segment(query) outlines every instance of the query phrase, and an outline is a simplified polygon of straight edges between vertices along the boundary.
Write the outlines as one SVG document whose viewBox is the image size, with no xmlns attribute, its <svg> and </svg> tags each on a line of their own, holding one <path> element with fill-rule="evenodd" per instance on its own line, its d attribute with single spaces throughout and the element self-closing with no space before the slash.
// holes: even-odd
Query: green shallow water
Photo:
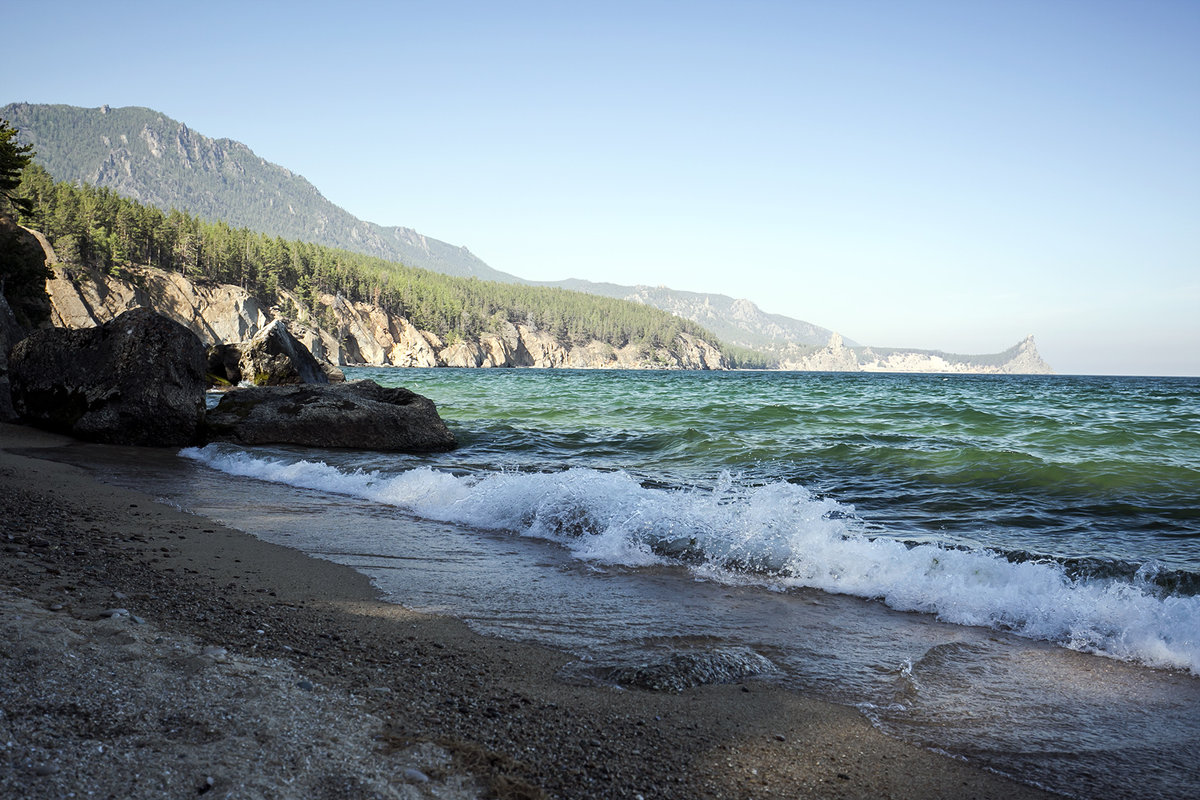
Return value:
<svg viewBox="0 0 1200 800">
<path fill-rule="evenodd" d="M 777 667 L 766 679 L 858 708 L 882 730 L 1074 797 L 1191 799 L 1200 780 L 1200 516 L 1200 379 L 474 370 L 348 369 L 348 377 L 406 386 L 433 398 L 462 444 L 455 452 L 417 456 L 301 448 L 210 445 L 160 465 L 122 464 L 133 484 L 179 506 L 364 571 L 394 603 L 461 617 L 481 632 L 548 644 L 576 656 L 563 677 L 591 682 L 606 669 L 718 646 L 750 649 Z M 110 481 L 121 471 L 100 464 Z"/>
<path fill-rule="evenodd" d="M 876 533 L 921 541 L 931 538 L 1077 562 L 1080 570 L 1131 570 L 1149 562 L 1185 576 L 1181 586 L 1193 585 L 1200 561 L 1200 379 L 1166 378 L 501 370 L 349 369 L 347 376 L 409 387 L 434 399 L 464 445 L 448 461 L 461 471 L 504 469 L 543 471 L 585 464 L 593 469 L 624 470 L 653 485 L 712 487 L 726 473 L 747 484 L 796 483 L 848 507 Z"/>
</svg>

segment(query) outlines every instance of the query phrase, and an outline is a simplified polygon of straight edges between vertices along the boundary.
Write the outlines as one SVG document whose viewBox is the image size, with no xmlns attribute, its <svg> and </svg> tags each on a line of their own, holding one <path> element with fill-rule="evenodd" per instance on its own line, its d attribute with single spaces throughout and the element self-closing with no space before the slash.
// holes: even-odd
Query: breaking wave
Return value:
<svg viewBox="0 0 1200 800">
<path fill-rule="evenodd" d="M 631 567 L 680 563 L 706 579 L 741 583 L 752 582 L 776 589 L 806 587 L 878 600 L 897 610 L 927 613 L 951 623 L 989 627 L 1091 653 L 1200 674 L 1200 596 L 1171 593 L 1155 582 L 1156 566 L 1144 565 L 1131 576 L 1072 577 L 1060 563 L 1023 557 L 1015 560 L 1000 552 L 935 543 L 914 543 L 870 533 L 851 507 L 813 495 L 804 488 L 784 481 L 748 486 L 726 475 L 712 488 L 648 488 L 625 472 L 574 468 L 554 473 L 500 472 L 464 477 L 423 467 L 401 472 L 340 469 L 322 462 L 261 457 L 213 445 L 181 451 L 184 456 L 225 473 L 343 495 L 396 507 L 423 518 L 555 541 L 583 560 Z"/>
</svg>

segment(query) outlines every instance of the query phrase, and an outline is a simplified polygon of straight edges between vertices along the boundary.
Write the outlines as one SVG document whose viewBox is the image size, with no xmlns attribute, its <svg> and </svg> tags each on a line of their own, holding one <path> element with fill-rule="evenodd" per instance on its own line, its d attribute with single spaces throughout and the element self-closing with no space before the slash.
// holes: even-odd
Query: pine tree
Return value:
<svg viewBox="0 0 1200 800">
<path fill-rule="evenodd" d="M 32 210 L 32 202 L 21 197 L 15 192 L 20 184 L 23 171 L 33 158 L 34 152 L 32 146 L 19 144 L 15 141 L 18 131 L 4 119 L 0 119 L 0 196 L 18 210 L 28 213 Z"/>
</svg>

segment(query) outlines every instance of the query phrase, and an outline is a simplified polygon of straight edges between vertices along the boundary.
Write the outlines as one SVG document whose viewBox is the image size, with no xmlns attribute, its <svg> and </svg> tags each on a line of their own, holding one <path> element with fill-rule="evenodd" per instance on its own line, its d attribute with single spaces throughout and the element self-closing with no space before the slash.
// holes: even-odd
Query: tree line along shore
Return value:
<svg viewBox="0 0 1200 800">
<path fill-rule="evenodd" d="M 508 324 L 527 325 L 546 332 L 565 345 L 583 345 L 596 340 L 618 349 L 634 345 L 648 354 L 658 348 L 671 349 L 683 333 L 719 347 L 732 368 L 763 368 L 769 365 L 765 355 L 723 344 L 698 324 L 647 305 L 550 287 L 519 285 L 448 276 L 349 251 L 275 237 L 173 210 L 169 214 L 106 189 L 54 181 L 42 166 L 30 162 L 21 173 L 17 194 L 30 202 L 19 215 L 19 222 L 42 233 L 53 247 L 63 269 L 76 276 L 94 268 L 117 276 L 135 266 L 148 266 L 184 275 L 190 279 L 239 286 L 267 307 L 278 306 L 285 316 L 309 315 L 319 324 L 336 327 L 320 297 L 333 294 L 354 302 L 370 303 L 448 341 L 474 338 Z M 281 290 L 299 299 L 300 309 Z"/>
</svg>

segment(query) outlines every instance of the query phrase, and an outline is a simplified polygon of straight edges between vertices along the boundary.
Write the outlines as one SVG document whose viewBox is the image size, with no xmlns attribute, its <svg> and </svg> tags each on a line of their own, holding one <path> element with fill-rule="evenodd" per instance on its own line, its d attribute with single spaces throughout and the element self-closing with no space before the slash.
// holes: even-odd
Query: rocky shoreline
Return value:
<svg viewBox="0 0 1200 800">
<path fill-rule="evenodd" d="M 569 684 L 555 676 L 568 657 L 542 648 L 477 636 L 456 620 L 423 615 L 380 601 L 364 575 L 155 503 L 145 495 L 97 483 L 88 469 L 68 464 L 77 449 L 65 436 L 0 425 L 0 576 L 0 604 L 4 608 L 0 734 L 0 795 L 28 797 L 151 797 L 174 796 L 339 798 L 442 797 L 655 797 L 1034 798 L 1048 795 L 978 768 L 884 737 L 852 709 L 826 704 L 753 680 L 666 693 Z M 133 457 L 141 451 L 110 448 L 109 455 Z"/>
</svg>

